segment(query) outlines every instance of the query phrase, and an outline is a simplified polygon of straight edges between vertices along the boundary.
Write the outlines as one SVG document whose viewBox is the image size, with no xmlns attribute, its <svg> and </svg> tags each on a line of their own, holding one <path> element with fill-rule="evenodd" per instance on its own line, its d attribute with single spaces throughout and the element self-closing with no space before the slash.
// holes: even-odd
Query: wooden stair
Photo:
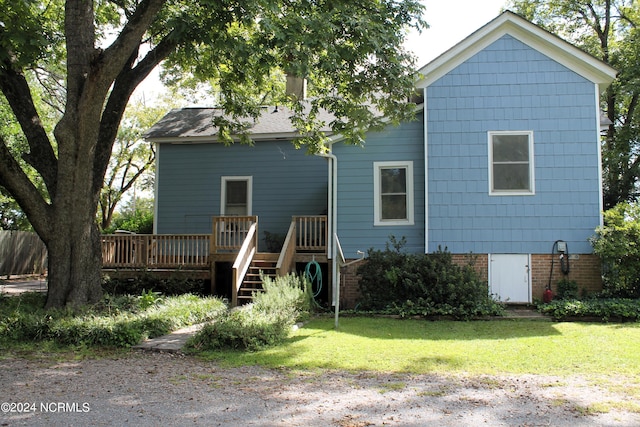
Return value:
<svg viewBox="0 0 640 427">
<path fill-rule="evenodd" d="M 263 253 L 257 253 L 252 261 L 246 274 L 243 282 L 238 292 L 238 305 L 246 304 L 252 301 L 254 292 L 261 292 L 263 289 L 260 274 L 261 273 L 272 278 L 276 278 L 276 266 L 279 254 Z"/>
</svg>

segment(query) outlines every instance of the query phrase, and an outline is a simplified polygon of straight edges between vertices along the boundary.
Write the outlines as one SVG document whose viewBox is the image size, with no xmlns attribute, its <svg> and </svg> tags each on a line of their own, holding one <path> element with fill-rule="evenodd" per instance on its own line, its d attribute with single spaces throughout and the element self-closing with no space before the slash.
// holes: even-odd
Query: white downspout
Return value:
<svg viewBox="0 0 640 427">
<path fill-rule="evenodd" d="M 338 171 L 337 165 L 338 159 L 332 152 L 326 153 L 318 153 L 318 155 L 329 160 L 329 166 L 330 170 L 329 174 L 328 199 L 328 224 L 329 228 L 328 233 L 328 237 L 330 241 L 327 254 L 328 258 L 331 259 L 333 292 L 332 293 L 333 304 L 335 308 L 335 327 L 338 328 L 339 304 L 340 298 L 339 294 L 340 290 L 339 277 L 340 277 L 338 264 L 336 242 L 335 235 L 337 235 L 337 185 Z"/>
</svg>

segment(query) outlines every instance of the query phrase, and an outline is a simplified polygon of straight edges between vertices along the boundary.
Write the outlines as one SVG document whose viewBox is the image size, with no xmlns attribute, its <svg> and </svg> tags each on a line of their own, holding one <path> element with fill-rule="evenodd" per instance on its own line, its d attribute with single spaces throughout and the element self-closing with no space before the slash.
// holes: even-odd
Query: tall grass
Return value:
<svg viewBox="0 0 640 427">
<path fill-rule="evenodd" d="M 44 294 L 25 294 L 17 297 L 3 297 L 0 306 L 0 342 L 6 346 L 39 341 L 50 341 L 60 345 L 68 345 L 128 347 L 136 344 L 146 338 L 155 337 L 191 324 L 204 322 L 215 318 L 226 309 L 225 303 L 216 298 L 202 298 L 188 294 L 175 297 L 158 298 L 153 304 L 143 297 L 125 296 L 118 297 L 106 296 L 98 305 L 85 308 L 81 311 L 63 310 L 43 310 Z"/>
</svg>

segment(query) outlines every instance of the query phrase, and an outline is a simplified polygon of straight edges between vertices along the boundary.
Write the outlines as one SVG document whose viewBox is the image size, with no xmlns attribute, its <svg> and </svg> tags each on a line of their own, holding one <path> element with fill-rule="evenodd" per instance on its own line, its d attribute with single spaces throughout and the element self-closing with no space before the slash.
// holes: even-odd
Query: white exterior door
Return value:
<svg viewBox="0 0 640 427">
<path fill-rule="evenodd" d="M 519 303 L 531 303 L 530 264 L 530 256 L 526 254 L 491 254 L 489 258 L 489 285 L 491 293 L 498 296 L 502 302 Z"/>
</svg>

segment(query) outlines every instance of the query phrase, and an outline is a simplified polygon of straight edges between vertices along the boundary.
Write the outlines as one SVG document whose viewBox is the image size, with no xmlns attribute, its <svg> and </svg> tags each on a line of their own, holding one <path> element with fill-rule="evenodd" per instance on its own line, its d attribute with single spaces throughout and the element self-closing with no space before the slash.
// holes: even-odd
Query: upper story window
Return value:
<svg viewBox="0 0 640 427">
<path fill-rule="evenodd" d="M 489 147 L 489 194 L 494 195 L 531 195 L 535 193 L 533 144 L 533 131 L 494 131 L 488 133 Z"/>
<path fill-rule="evenodd" d="M 374 162 L 374 225 L 411 225 L 414 223 L 413 190 L 413 162 L 409 161 L 403 162 Z"/>
<path fill-rule="evenodd" d="M 252 193 L 252 177 L 248 176 L 222 176 L 221 201 L 221 215 L 236 216 L 244 216 L 251 215 L 252 205 L 251 207 Z"/>
</svg>

